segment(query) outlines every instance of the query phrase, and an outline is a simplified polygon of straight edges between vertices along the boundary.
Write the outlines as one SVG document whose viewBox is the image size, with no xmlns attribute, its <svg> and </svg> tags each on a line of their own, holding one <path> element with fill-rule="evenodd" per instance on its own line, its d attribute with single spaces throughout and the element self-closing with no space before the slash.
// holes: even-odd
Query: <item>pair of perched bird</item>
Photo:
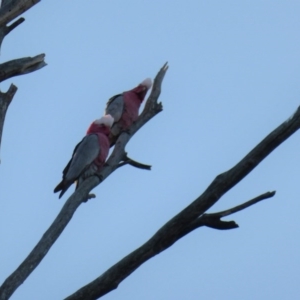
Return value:
<svg viewBox="0 0 300 300">
<path fill-rule="evenodd" d="M 114 145 L 121 132 L 128 129 L 133 122 L 137 120 L 140 106 L 144 99 L 148 90 L 152 87 L 152 83 L 151 79 L 147 78 L 136 87 L 130 90 L 112 97 L 107 103 L 105 110 L 105 115 L 99 119 L 95 120 L 88 129 L 86 135 L 81 142 L 76 145 L 71 158 L 69 162 L 63 171 L 63 177 L 61 182 L 55 187 L 54 192 L 60 192 L 59 199 L 75 181 L 77 182 L 77 186 L 88 177 L 89 177 L 99 171 L 104 164 L 109 152 L 109 148 Z"/>
</svg>

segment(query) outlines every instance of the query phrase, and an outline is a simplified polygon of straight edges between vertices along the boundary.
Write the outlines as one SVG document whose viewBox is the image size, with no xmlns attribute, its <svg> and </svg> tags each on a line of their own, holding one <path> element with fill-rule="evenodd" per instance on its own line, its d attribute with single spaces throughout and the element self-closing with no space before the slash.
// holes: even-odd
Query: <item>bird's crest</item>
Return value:
<svg viewBox="0 0 300 300">
<path fill-rule="evenodd" d="M 104 116 L 99 119 L 95 120 L 95 122 L 93 123 L 99 124 L 103 124 L 108 127 L 111 127 L 112 126 L 114 122 L 114 118 L 109 114 L 108 114 Z"/>
<path fill-rule="evenodd" d="M 147 89 L 150 89 L 152 85 L 152 80 L 150 78 L 146 78 L 145 80 L 140 83 L 142 85 L 147 87 Z"/>
</svg>

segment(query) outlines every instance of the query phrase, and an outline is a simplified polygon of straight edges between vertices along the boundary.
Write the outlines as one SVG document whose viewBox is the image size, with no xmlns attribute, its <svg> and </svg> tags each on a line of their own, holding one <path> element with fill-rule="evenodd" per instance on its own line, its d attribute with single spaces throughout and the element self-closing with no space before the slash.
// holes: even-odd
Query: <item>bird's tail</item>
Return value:
<svg viewBox="0 0 300 300">
<path fill-rule="evenodd" d="M 71 183 L 66 182 L 63 180 L 55 187 L 54 192 L 55 193 L 56 193 L 60 191 L 62 192 L 59 195 L 59 200 L 67 190 L 70 187 Z"/>
</svg>

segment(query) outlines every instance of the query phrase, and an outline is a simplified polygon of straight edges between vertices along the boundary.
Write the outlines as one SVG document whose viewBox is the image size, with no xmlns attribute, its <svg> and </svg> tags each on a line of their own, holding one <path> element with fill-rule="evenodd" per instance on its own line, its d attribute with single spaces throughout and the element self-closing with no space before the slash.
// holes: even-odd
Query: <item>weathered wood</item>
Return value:
<svg viewBox="0 0 300 300">
<path fill-rule="evenodd" d="M 134 167 L 141 169 L 147 170 L 151 170 L 151 165 L 149 165 L 143 164 L 132 159 L 127 156 L 127 153 L 125 153 L 123 159 L 122 158 L 122 162 L 119 163 L 117 167 L 119 168 L 120 167 L 124 166 L 128 164 Z"/>
<path fill-rule="evenodd" d="M 44 60 L 45 56 L 45 54 L 41 54 L 34 57 L 29 57 L 18 59 L 13 60 L 0 64 L 0 82 L 4 81 L 5 80 L 14 76 L 23 75 L 38 70 L 47 65 Z"/>
<path fill-rule="evenodd" d="M 2 7 L 6 5 L 12 1 L 13 0 L 2 0 L 1 8 Z"/>
<path fill-rule="evenodd" d="M 223 196 L 228 191 L 245 177 L 276 148 L 297 131 L 300 127 L 300 106 L 295 113 L 267 136 L 237 164 L 229 170 L 217 176 L 204 192 L 193 202 L 159 229 L 147 242 L 121 260 L 97 278 L 74 293 L 64 300 L 92 300 L 97 299 L 113 290 L 117 288 L 120 283 L 146 261 L 168 248 L 181 238 L 196 228 L 210 225 L 215 228 L 220 229 L 227 229 L 236 228 L 237 224 L 232 221 L 217 224 L 218 219 L 221 223 L 219 216 L 211 216 L 215 222 L 208 222 L 209 217 L 205 216 L 203 221 L 198 219 Z M 251 201 L 251 202 L 232 209 L 233 212 L 240 210 L 261 200 L 261 197 Z M 268 195 L 272 196 L 274 192 Z"/>
<path fill-rule="evenodd" d="M 10 1 L 5 1 L 2 5 L 0 11 L 0 27 L 6 25 L 21 14 L 29 9 L 36 4 L 42 0 L 12 0 Z"/>
<path fill-rule="evenodd" d="M 29 9 L 40 1 L 41 0 L 2 0 L 2 2 L 0 10 L 0 49 L 2 44 L 4 37 L 20 24 L 26 20 L 22 17 L 17 20 L 9 26 L 6 25 L 27 10 Z"/>
<path fill-rule="evenodd" d="M 6 114 L 8 107 L 12 100 L 17 90 L 17 87 L 12 84 L 6 93 L 2 93 L 0 90 L 0 149 L 1 147 L 1 143 L 2 135 L 4 124 Z"/>
<path fill-rule="evenodd" d="M 0 64 L 0 82 L 1 82 L 11 77 L 26 74 L 37 70 L 47 65 L 44 60 L 45 55 L 42 54 L 37 56 L 31 58 L 31 57 L 13 60 L 2 64 Z M 0 93 L 0 146 L 1 148 L 1 143 L 4 123 L 7 110 L 10 103 L 17 89 L 13 84 L 7 93 Z M 12 90 L 14 92 L 12 95 Z"/>
<path fill-rule="evenodd" d="M 0 49 L 4 38 L 4 37 L 19 25 L 26 20 L 23 18 L 19 18 L 18 20 L 13 23 L 9 26 L 8 26 L 4 24 L 0 27 Z"/>
<path fill-rule="evenodd" d="M 0 49 L 2 44 L 4 37 L 25 20 L 24 18 L 20 18 L 8 26 L 6 25 L 10 22 L 15 18 L 33 6 L 41 0 L 3 0 L 0 10 Z M 41 54 L 34 57 L 28 57 L 14 60 L 1 64 L 0 65 L 0 82 L 12 77 L 29 73 L 38 70 L 46 65 L 44 60 L 45 54 Z M 7 96 L 6 93 L 1 93 L 0 106 L 0 145 L 1 147 L 1 142 L 5 117 L 8 107 L 8 106 L 11 101 L 13 96 L 9 99 L 10 91 L 9 89 Z"/>
<path fill-rule="evenodd" d="M 54 221 L 28 256 L 21 264 L 4 282 L 0 288 L 0 300 L 4 300 L 9 299 L 14 292 L 26 279 L 42 260 L 70 221 L 77 208 L 89 199 L 89 192 L 115 170 L 118 168 L 118 165 L 123 158 L 125 153 L 124 148 L 130 139 L 144 124 L 161 111 L 161 104 L 156 103 L 160 94 L 162 81 L 167 70 L 167 66 L 165 65 L 158 73 L 154 81 L 154 85 L 151 93 L 147 101 L 148 104 L 141 115 L 135 123 L 131 126 L 129 131 L 122 133 L 117 141 L 113 152 L 101 172 L 96 176 L 92 176 L 82 183 L 79 187 L 69 198 Z"/>
<path fill-rule="evenodd" d="M 237 228 L 239 226 L 233 221 L 224 221 L 220 219 L 240 211 L 249 207 L 263 200 L 268 199 L 274 196 L 276 192 L 272 191 L 273 192 L 268 192 L 258 196 L 242 204 L 224 211 L 219 212 L 215 213 L 204 214 L 192 222 L 187 226 L 187 232 L 190 232 L 197 228 L 204 226 L 220 230 Z"/>
<path fill-rule="evenodd" d="M 3 0 L 1 4 L 0 13 L 0 47 L 5 36 L 25 20 L 24 18 L 20 18 L 9 26 L 7 24 L 40 1 L 41 0 Z M 0 82 L 1 82 L 13 76 L 25 74 L 35 71 L 45 66 L 47 64 L 44 61 L 45 54 L 41 54 L 32 58 L 30 57 L 19 59 L 14 60 L 4 63 L 0 65 Z M 8 91 L 5 93 L 0 92 L 0 146 L 1 148 L 1 143 L 4 123 L 7 110 L 17 90 L 17 86 L 11 85 Z M 10 296 L 10 290 L 5 289 L 0 297 L 2 299 L 8 299 Z M 19 280 L 19 284 L 23 283 L 22 278 Z M 20 279 L 20 276 L 17 277 Z"/>
</svg>

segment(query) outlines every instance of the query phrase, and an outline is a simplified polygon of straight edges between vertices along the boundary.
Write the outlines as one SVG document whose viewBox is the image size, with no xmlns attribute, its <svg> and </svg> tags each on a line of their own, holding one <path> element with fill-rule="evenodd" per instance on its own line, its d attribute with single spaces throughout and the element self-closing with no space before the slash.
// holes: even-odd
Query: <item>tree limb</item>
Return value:
<svg viewBox="0 0 300 300">
<path fill-rule="evenodd" d="M 13 0 L 2 0 L 1 8 L 2 7 L 6 5 L 12 1 Z"/>
<path fill-rule="evenodd" d="M 15 76 L 22 75 L 38 70 L 47 65 L 44 60 L 45 56 L 45 54 L 41 54 L 34 57 L 29 57 L 18 59 L 12 60 L 2 64 L 0 64 L 0 82 L 1 82 L 11 77 Z"/>
<path fill-rule="evenodd" d="M 6 26 L 5 24 L 0 27 L 0 49 L 2 44 L 2 43 L 5 36 L 9 33 L 15 28 L 23 22 L 26 20 L 22 17 L 23 18 L 20 18 L 12 24 L 10 26 Z"/>
<path fill-rule="evenodd" d="M 134 167 L 141 169 L 147 170 L 151 170 L 151 165 L 148 165 L 140 163 L 132 159 L 127 156 L 127 153 L 125 153 L 123 159 L 122 158 L 122 162 L 119 163 L 117 167 L 118 168 L 128 164 Z"/>
<path fill-rule="evenodd" d="M 97 176 L 93 176 L 84 181 L 74 193 L 70 196 L 54 221 L 28 256 L 20 265 L 4 282 L 0 288 L 0 300 L 7 300 L 14 292 L 26 279 L 42 260 L 60 235 L 71 219 L 77 208 L 89 198 L 89 192 L 100 183 L 100 179 L 105 180 L 116 168 L 124 156 L 124 148 L 132 136 L 148 121 L 162 110 L 161 104 L 157 104 L 157 100 L 161 91 L 161 85 L 168 67 L 167 67 L 166 63 L 158 73 L 154 81 L 154 85 L 143 112 L 135 123 L 130 128 L 130 132 L 125 132 L 121 134 L 117 141 L 114 149 L 107 162 Z"/>
<path fill-rule="evenodd" d="M 274 196 L 276 192 L 272 191 L 273 192 L 268 192 L 258 196 L 242 204 L 224 211 L 218 212 L 216 213 L 204 214 L 192 222 L 188 225 L 189 231 L 190 232 L 195 229 L 200 227 L 205 226 L 216 229 L 220 229 L 220 230 L 237 228 L 239 226 L 233 221 L 225 221 L 221 220 L 221 218 L 232 214 L 242 210 L 251 206 L 263 200 L 270 198 Z"/>
<path fill-rule="evenodd" d="M 215 213 L 205 214 L 203 214 L 207 216 L 214 217 L 215 216 L 220 218 L 233 214 L 251 206 L 261 201 L 272 197 L 275 195 L 276 191 L 271 191 L 273 192 L 267 192 L 252 199 L 242 204 L 227 210 Z"/>
<path fill-rule="evenodd" d="M 5 118 L 8 107 L 12 100 L 17 90 L 17 88 L 15 85 L 11 84 L 11 85 L 6 93 L 2 93 L 0 90 L 0 147 L 1 149 L 1 144 L 3 129 Z"/>
<path fill-rule="evenodd" d="M 18 16 L 22 14 L 24 12 L 29 9 L 36 4 L 42 0 L 12 0 L 10 1 L 4 1 L 0 10 L 0 28 L 5 25 L 6 25 Z"/>
<path fill-rule="evenodd" d="M 4 37 L 25 20 L 24 18 L 20 18 L 8 26 L 6 25 L 10 22 L 15 18 L 33 6 L 41 0 L 3 0 L 0 10 L 0 49 Z M 1 82 L 11 77 L 24 74 L 35 71 L 47 65 L 44 61 L 45 54 L 41 54 L 32 58 L 30 57 L 19 59 L 14 60 L 1 64 L 0 65 L 0 82 Z M 7 93 L 0 92 L 0 147 L 2 137 L 4 122 L 7 110 L 10 103 L 14 95 L 17 90 L 16 86 L 11 85 Z"/>
<path fill-rule="evenodd" d="M 9 26 L 7 26 L 7 24 L 27 10 L 39 2 L 41 0 L 2 0 L 2 2 L 0 10 L 0 49 L 2 44 L 4 37 L 20 24 L 26 20 L 23 17 L 19 19 Z"/>
<path fill-rule="evenodd" d="M 165 250 L 185 235 L 191 231 L 189 226 L 218 201 L 224 194 L 245 177 L 265 158 L 277 147 L 287 139 L 300 128 L 300 106 L 295 113 L 286 121 L 279 126 L 266 137 L 255 147 L 238 163 L 231 169 L 217 176 L 204 192 L 193 202 L 159 229 L 147 242 L 114 265 L 100 276 L 71 295 L 64 300 L 92 300 L 97 299 L 113 290 L 117 288 L 120 283 L 146 261 Z M 256 199 L 249 203 L 230 210 L 234 212 L 242 209 L 260 200 Z M 221 226 L 227 226 L 233 228 L 237 226 L 233 221 Z M 229 213 L 230 209 L 224 212 Z"/>
<path fill-rule="evenodd" d="M 47 65 L 44 60 L 45 55 L 41 54 L 34 57 L 30 57 L 13 60 L 2 64 L 0 64 L 0 82 L 1 82 L 13 76 L 21 75 L 29 73 L 37 70 Z M 13 97 L 17 90 L 17 86 L 11 85 L 7 93 L 0 92 L 0 145 L 1 147 L 1 142 L 5 118 L 8 107 Z M 15 23 L 10 26 L 17 26 Z"/>
</svg>

